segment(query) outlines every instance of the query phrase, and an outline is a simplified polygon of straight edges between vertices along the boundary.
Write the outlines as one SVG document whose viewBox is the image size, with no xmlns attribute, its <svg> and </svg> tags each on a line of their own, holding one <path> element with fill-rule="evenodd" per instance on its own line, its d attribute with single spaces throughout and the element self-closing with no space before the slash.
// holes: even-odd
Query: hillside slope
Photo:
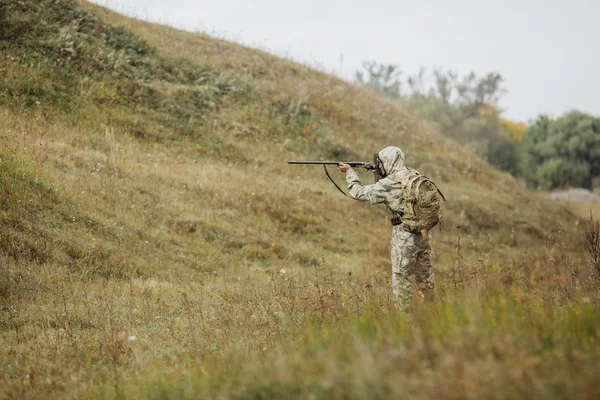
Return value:
<svg viewBox="0 0 600 400">
<path fill-rule="evenodd" d="M 0 384 L 9 396 L 63 392 L 79 394 L 128 374 L 182 367 L 191 353 L 195 368 L 212 356 L 226 370 L 225 354 L 249 354 L 276 343 L 278 336 L 295 337 L 314 312 L 323 320 L 339 321 L 346 307 L 357 294 L 334 283 L 362 275 L 362 303 L 389 307 L 389 224 L 384 209 L 365 206 L 342 197 L 325 179 L 320 168 L 287 166 L 288 159 L 337 159 L 367 160 L 386 145 L 399 145 L 407 155 L 407 163 L 436 180 L 448 199 L 442 229 L 435 233 L 434 253 L 442 292 L 446 275 L 456 278 L 456 268 L 468 264 L 486 269 L 505 264 L 513 281 L 523 260 L 532 267 L 553 260 L 547 271 L 535 270 L 536 279 L 555 273 L 554 285 L 564 285 L 570 273 L 556 270 L 581 250 L 574 214 L 527 189 L 523 185 L 402 112 L 380 96 L 304 66 L 222 40 L 131 19 L 84 1 L 6 1 L 0 7 L 0 144 L 0 293 L 3 303 L 0 320 L 6 344 L 0 352 Z M 560 304 L 589 289 L 584 271 L 571 292 L 554 295 Z M 296 312 L 281 331 L 276 316 L 287 305 Z M 126 338 L 144 337 L 143 349 L 132 349 Z M 456 248 L 457 225 L 461 226 L 462 248 Z M 524 280 L 524 285 L 535 290 L 536 282 Z"/>
<path fill-rule="evenodd" d="M 53 163 L 57 173 L 54 182 L 84 181 L 90 185 L 114 178 L 130 192 L 136 186 L 158 186 L 148 194 L 125 193 L 122 199 L 111 199 L 110 212 L 119 201 L 136 203 L 149 201 L 161 210 L 151 217 L 154 231 L 173 231 L 175 225 L 211 220 L 212 224 L 243 247 L 241 235 L 261 237 L 279 226 L 276 238 L 320 246 L 340 232 L 354 232 L 348 240 L 361 249 L 375 248 L 378 255 L 384 249 L 369 237 L 381 237 L 389 229 L 383 211 L 362 207 L 343 198 L 325 182 L 319 168 L 286 166 L 286 159 L 370 159 L 370 155 L 389 144 L 400 145 L 408 156 L 406 162 L 437 180 L 449 199 L 440 242 L 449 244 L 457 224 L 474 237 L 492 237 L 488 251 L 496 251 L 500 245 L 527 249 L 559 231 L 574 231 L 576 218 L 558 206 L 524 189 L 522 185 L 388 104 L 385 99 L 337 79 L 255 50 L 198 35 L 128 19 L 87 3 L 83 6 L 94 13 L 60 5 L 28 10 L 18 2 L 8 9 L 8 18 L 38 12 L 5 34 L 4 84 L 5 128 L 10 129 L 10 120 L 36 125 L 37 136 L 22 139 L 49 147 L 43 156 L 63 158 Z M 102 209 L 107 206 L 90 192 L 83 196 L 78 194 Z M 60 168 L 57 163 L 74 162 L 75 168 Z M 141 211 L 132 210 L 119 217 L 127 219 Z M 254 232 L 257 219 L 266 224 Z M 376 225 L 360 221 L 371 221 L 376 214 Z M 229 219 L 236 217 L 234 229 Z M 131 155 L 144 152 L 146 157 Z"/>
</svg>

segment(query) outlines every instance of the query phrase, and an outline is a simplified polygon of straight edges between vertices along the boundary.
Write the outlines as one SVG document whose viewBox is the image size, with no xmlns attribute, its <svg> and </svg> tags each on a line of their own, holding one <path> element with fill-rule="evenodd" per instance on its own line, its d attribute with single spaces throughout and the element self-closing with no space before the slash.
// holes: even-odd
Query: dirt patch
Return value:
<svg viewBox="0 0 600 400">
<path fill-rule="evenodd" d="M 549 198 L 557 200 L 562 200 L 572 202 L 600 202 L 600 195 L 591 191 L 587 189 L 581 188 L 572 188 L 567 190 L 561 191 L 557 191 L 549 193 Z"/>
</svg>

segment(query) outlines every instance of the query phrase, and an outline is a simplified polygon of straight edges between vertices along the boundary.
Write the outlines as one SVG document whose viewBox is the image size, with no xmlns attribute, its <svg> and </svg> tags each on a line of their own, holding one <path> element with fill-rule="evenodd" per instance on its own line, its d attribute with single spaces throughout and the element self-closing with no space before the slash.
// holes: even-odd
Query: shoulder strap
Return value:
<svg viewBox="0 0 600 400">
<path fill-rule="evenodd" d="M 354 200 L 358 200 L 354 198 L 345 193 L 337 184 L 331 177 L 330 174 L 329 174 L 325 164 L 323 164 L 324 170 L 327 177 L 333 184 L 337 189 L 339 191 L 344 195 Z"/>
<path fill-rule="evenodd" d="M 432 180 L 432 182 L 435 187 L 437 191 L 440 195 L 445 203 L 446 200 L 445 197 L 443 194 L 434 182 Z"/>
</svg>

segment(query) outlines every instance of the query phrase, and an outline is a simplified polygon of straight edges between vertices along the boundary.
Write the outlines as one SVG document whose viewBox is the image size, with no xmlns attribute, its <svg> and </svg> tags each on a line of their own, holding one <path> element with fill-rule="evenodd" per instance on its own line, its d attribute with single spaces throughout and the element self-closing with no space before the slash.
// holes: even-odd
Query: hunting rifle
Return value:
<svg viewBox="0 0 600 400">
<path fill-rule="evenodd" d="M 362 168 L 368 171 L 373 171 L 375 175 L 375 181 L 377 182 L 382 176 L 382 174 L 378 167 L 379 163 L 379 159 L 377 153 L 374 156 L 373 164 L 366 162 L 357 162 L 335 161 L 288 161 L 288 164 L 313 165 L 323 165 L 324 170 L 327 177 L 341 193 L 348 197 L 352 197 L 347 195 L 336 183 L 331 177 L 327 169 L 326 165 L 338 165 L 343 163 L 348 165 L 354 167 Z"/>
</svg>

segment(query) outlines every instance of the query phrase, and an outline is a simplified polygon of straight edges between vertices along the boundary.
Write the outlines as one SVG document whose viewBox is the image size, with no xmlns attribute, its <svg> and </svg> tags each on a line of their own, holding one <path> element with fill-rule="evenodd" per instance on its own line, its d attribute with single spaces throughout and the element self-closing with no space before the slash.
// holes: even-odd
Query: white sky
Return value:
<svg viewBox="0 0 600 400">
<path fill-rule="evenodd" d="M 212 0 L 91 0 L 125 14 L 193 31 L 200 31 L 287 57 L 351 79 L 363 60 L 372 60 L 400 65 L 402 71 L 413 74 L 421 67 L 439 66 L 456 70 L 462 74 L 474 70 L 478 75 L 497 70 L 505 79 L 505 87 L 509 90 L 500 103 L 509 118 L 526 122 L 543 113 L 557 116 L 573 108 L 600 116 L 600 1 L 596 0 L 371 0 L 295 0 Z"/>
</svg>

